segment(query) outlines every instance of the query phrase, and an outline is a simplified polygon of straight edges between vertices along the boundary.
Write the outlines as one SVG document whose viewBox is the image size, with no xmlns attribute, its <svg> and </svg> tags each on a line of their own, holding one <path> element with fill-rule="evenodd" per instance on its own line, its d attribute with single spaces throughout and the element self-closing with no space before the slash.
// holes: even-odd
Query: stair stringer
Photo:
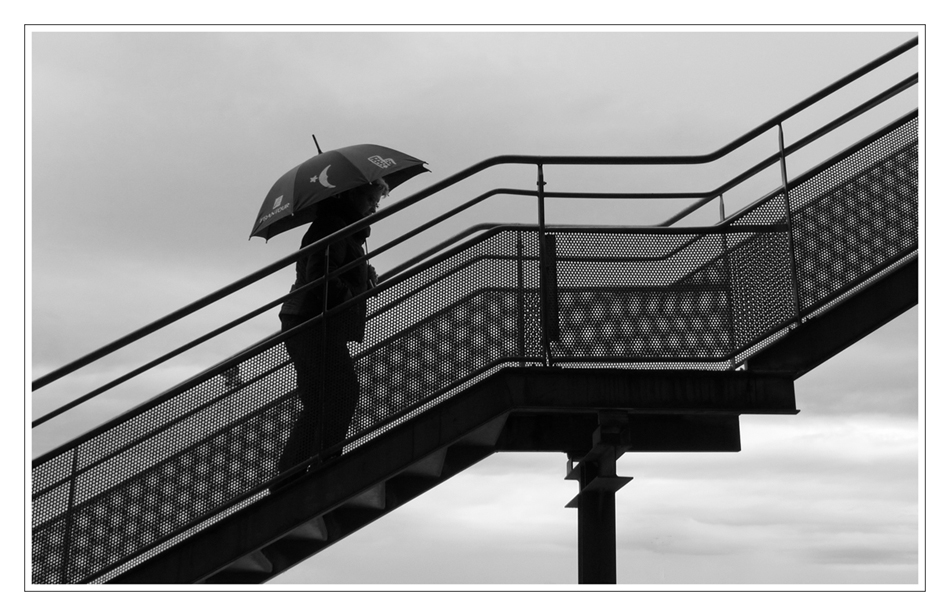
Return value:
<svg viewBox="0 0 950 616">
<path fill-rule="evenodd" d="M 108 583 L 146 584 L 239 583 L 263 583 L 494 453 L 494 446 L 512 404 L 505 379 L 495 375 L 443 404 L 383 434 L 368 443 L 311 472 L 298 481 L 262 499 L 112 579 Z"/>
<path fill-rule="evenodd" d="M 797 379 L 872 333 L 918 304 L 918 256 L 914 254 L 899 265 L 889 269 L 883 277 L 857 289 L 790 331 L 787 335 L 749 357 L 747 361 L 748 369 L 759 372 L 788 374 Z"/>
<path fill-rule="evenodd" d="M 650 414 L 687 413 L 736 417 L 743 413 L 795 413 L 793 381 L 784 377 L 743 372 L 664 371 L 613 369 L 565 370 L 554 368 L 505 368 L 461 393 L 312 472 L 278 492 L 269 495 L 114 578 L 109 583 L 166 584 L 213 583 L 263 583 L 499 450 L 501 435 L 511 413 L 591 413 L 611 409 Z"/>
</svg>

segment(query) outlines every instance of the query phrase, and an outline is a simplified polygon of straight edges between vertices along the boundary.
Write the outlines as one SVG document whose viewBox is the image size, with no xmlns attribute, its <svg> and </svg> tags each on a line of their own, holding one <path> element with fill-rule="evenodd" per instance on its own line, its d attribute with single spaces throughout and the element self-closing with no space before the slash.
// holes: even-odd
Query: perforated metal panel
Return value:
<svg viewBox="0 0 950 616">
<path fill-rule="evenodd" d="M 360 433 L 402 413 L 427 408 L 461 385 L 517 360 L 540 361 L 537 258 L 537 234 L 518 230 L 501 230 L 492 233 L 387 288 L 369 302 L 366 340 L 352 349 L 361 384 L 361 396 L 358 414 L 350 430 Z"/>
<path fill-rule="evenodd" d="M 723 360 L 731 357 L 733 336 L 730 289 L 722 235 L 662 234 L 647 232 L 565 232 L 557 233 L 559 340 L 553 345 L 556 358 L 591 360 L 632 359 L 663 362 L 685 360 L 695 363 L 704 360 Z"/>
<path fill-rule="evenodd" d="M 917 124 L 916 120 L 893 131 L 886 142 L 873 142 L 808 180 L 797 185 L 790 192 L 797 264 L 803 311 L 810 310 L 917 247 L 918 235 L 918 177 Z"/>
<path fill-rule="evenodd" d="M 33 469 L 32 578 L 36 584 L 100 581 L 265 494 L 267 482 L 276 476 L 279 456 L 301 410 L 295 372 L 282 342 L 271 342 L 227 373 L 203 375 L 181 389 L 38 461 Z M 783 194 L 773 195 L 721 229 L 705 231 L 555 228 L 557 266 L 557 338 L 551 345 L 554 358 L 565 366 L 605 365 L 723 370 L 792 326 L 795 313 Z M 543 362 L 538 239 L 537 229 L 506 227 L 488 232 L 385 284 L 369 301 L 365 341 L 349 346 L 359 384 L 359 400 L 344 453 L 398 422 L 405 421 L 507 365 L 539 365 Z M 791 186 L 792 222 L 803 313 L 813 311 L 917 250 L 917 125 L 916 118 Z M 342 432 L 344 421 L 331 415 L 325 420 Z"/>
</svg>

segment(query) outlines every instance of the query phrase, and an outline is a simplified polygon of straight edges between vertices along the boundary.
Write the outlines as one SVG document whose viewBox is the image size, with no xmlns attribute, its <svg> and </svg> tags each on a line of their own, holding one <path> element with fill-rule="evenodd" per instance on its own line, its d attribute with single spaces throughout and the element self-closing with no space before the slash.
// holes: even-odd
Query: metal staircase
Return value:
<svg viewBox="0 0 950 616">
<path fill-rule="evenodd" d="M 666 435 L 680 446 L 689 437 L 691 450 L 738 450 L 738 413 L 795 413 L 791 379 L 734 372 L 692 374 L 687 371 L 658 371 L 588 370 L 567 382 L 560 369 L 510 368 L 500 371 L 422 415 L 391 430 L 354 451 L 306 475 L 303 479 L 238 511 L 211 528 L 185 540 L 110 581 L 121 583 L 259 583 L 267 580 L 498 451 L 553 450 L 585 452 L 589 447 L 591 433 L 598 423 L 589 397 L 577 388 L 600 391 L 597 409 L 618 409 L 625 414 L 633 401 L 651 411 L 630 417 L 636 434 Z M 663 451 L 669 446 L 660 439 L 645 439 L 632 445 L 632 450 Z M 655 391 L 658 385 L 676 389 L 683 395 L 679 400 Z"/>
<path fill-rule="evenodd" d="M 360 383 L 360 404 L 346 441 L 324 444 L 302 479 L 274 491 L 277 458 L 300 411 L 294 374 L 283 345 L 297 330 L 274 335 L 33 462 L 32 579 L 37 584 L 116 583 L 258 583 L 268 580 L 497 451 L 563 451 L 579 465 L 601 444 L 623 451 L 739 451 L 738 415 L 745 413 L 795 413 L 793 380 L 917 303 L 918 112 L 905 114 L 796 178 L 786 178 L 786 158 L 916 84 L 914 74 L 786 148 L 780 136 L 779 151 L 710 192 L 662 195 L 698 201 L 663 225 L 652 227 L 548 226 L 543 218 L 546 198 L 657 198 L 655 193 L 598 194 L 544 192 L 544 165 L 695 165 L 717 160 L 784 121 L 914 47 L 915 38 L 710 155 L 681 157 L 497 157 L 463 171 L 34 382 L 35 390 L 291 264 L 302 254 L 324 249 L 335 239 L 386 218 L 496 164 L 531 164 L 539 170 L 536 190 L 495 189 L 458 207 L 368 255 L 368 259 L 500 193 L 538 199 L 538 225 L 480 225 L 439 245 L 382 276 L 379 286 L 361 298 L 368 306 L 367 337 L 350 348 Z M 712 227 L 682 227 L 673 224 L 771 165 L 782 168 L 782 186 Z M 37 426 L 172 356 L 174 352 L 34 421 Z M 282 303 L 283 296 L 185 346 L 198 344 Z M 581 493 L 610 481 L 586 481 L 578 465 Z M 608 439 L 607 418 L 621 429 Z"/>
</svg>

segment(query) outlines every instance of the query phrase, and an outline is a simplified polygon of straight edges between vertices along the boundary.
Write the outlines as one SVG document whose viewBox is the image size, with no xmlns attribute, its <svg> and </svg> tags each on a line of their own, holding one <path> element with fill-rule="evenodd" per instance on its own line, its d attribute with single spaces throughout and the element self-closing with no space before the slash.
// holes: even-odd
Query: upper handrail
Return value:
<svg viewBox="0 0 950 616">
<path fill-rule="evenodd" d="M 549 165 L 691 165 L 708 163 L 723 157 L 798 113 L 846 86 L 918 45 L 918 36 L 910 40 L 834 82 L 818 92 L 754 128 L 718 149 L 707 154 L 678 156 L 586 156 L 502 155 L 483 160 L 396 203 L 294 252 L 169 314 L 34 380 L 31 385 L 34 392 L 197 311 L 222 299 L 339 240 L 389 217 L 484 170 L 504 164 Z M 641 193 L 656 197 L 676 195 L 680 198 L 705 198 L 709 193 Z M 693 211 L 708 201 L 688 206 Z M 562 196 L 568 193 L 546 193 L 545 196 Z M 571 196 L 582 195 L 591 196 L 593 193 L 575 193 Z M 672 219 L 660 225 L 671 224 Z"/>
<path fill-rule="evenodd" d="M 484 236 L 474 237 L 481 232 L 494 232 L 505 229 L 538 229 L 536 225 L 487 223 L 480 223 L 442 241 L 382 275 L 376 287 L 330 310 L 331 315 L 345 310 L 351 306 L 400 283 L 431 264 L 433 257 L 455 255 L 473 245 Z M 764 224 L 743 224 L 739 227 L 733 227 L 735 220 L 780 194 L 783 188 L 778 188 L 712 226 L 692 227 L 634 226 L 612 227 L 580 227 L 576 225 L 549 225 L 548 230 L 573 230 L 584 229 L 590 232 L 621 232 L 643 234 L 696 234 L 773 232 L 785 227 L 779 222 Z M 137 413 L 164 401 L 199 382 L 210 374 L 218 374 L 253 355 L 266 345 L 275 344 L 295 333 L 291 330 L 273 334 L 170 389 L 70 442 L 34 460 L 34 464 L 41 464 L 86 438 L 106 431 Z M 117 379 L 92 393 L 36 419 L 33 423 L 35 427 L 112 386 L 120 383 L 220 332 L 225 331 L 279 304 L 288 296 L 305 291 L 309 287 L 320 285 L 324 281 L 321 277 L 267 304 L 247 315 L 224 325 L 199 339 Z M 789 188 L 793 188 L 822 168 L 838 161 L 895 129 L 917 115 L 916 109 L 898 118 L 789 182 Z M 457 208 L 467 208 L 492 194 L 502 193 L 534 196 L 534 192 L 509 189 L 495 189 Z M 376 250 L 330 273 L 333 277 L 374 256 Z M 697 240 L 693 240 L 676 248 L 673 252 L 677 252 Z M 377 313 L 389 307 L 383 306 L 377 309 Z M 412 292 L 422 291 L 423 286 Z"/>
</svg>

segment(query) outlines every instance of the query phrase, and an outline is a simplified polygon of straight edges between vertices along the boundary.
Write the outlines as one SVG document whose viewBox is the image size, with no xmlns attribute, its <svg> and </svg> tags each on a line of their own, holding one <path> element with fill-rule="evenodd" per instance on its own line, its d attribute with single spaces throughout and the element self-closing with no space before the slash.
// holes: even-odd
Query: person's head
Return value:
<svg viewBox="0 0 950 616">
<path fill-rule="evenodd" d="M 380 199 L 389 195 L 389 188 L 386 182 L 380 178 L 369 184 L 363 185 L 347 191 L 344 195 L 356 209 L 360 217 L 366 217 L 376 212 Z"/>
</svg>

